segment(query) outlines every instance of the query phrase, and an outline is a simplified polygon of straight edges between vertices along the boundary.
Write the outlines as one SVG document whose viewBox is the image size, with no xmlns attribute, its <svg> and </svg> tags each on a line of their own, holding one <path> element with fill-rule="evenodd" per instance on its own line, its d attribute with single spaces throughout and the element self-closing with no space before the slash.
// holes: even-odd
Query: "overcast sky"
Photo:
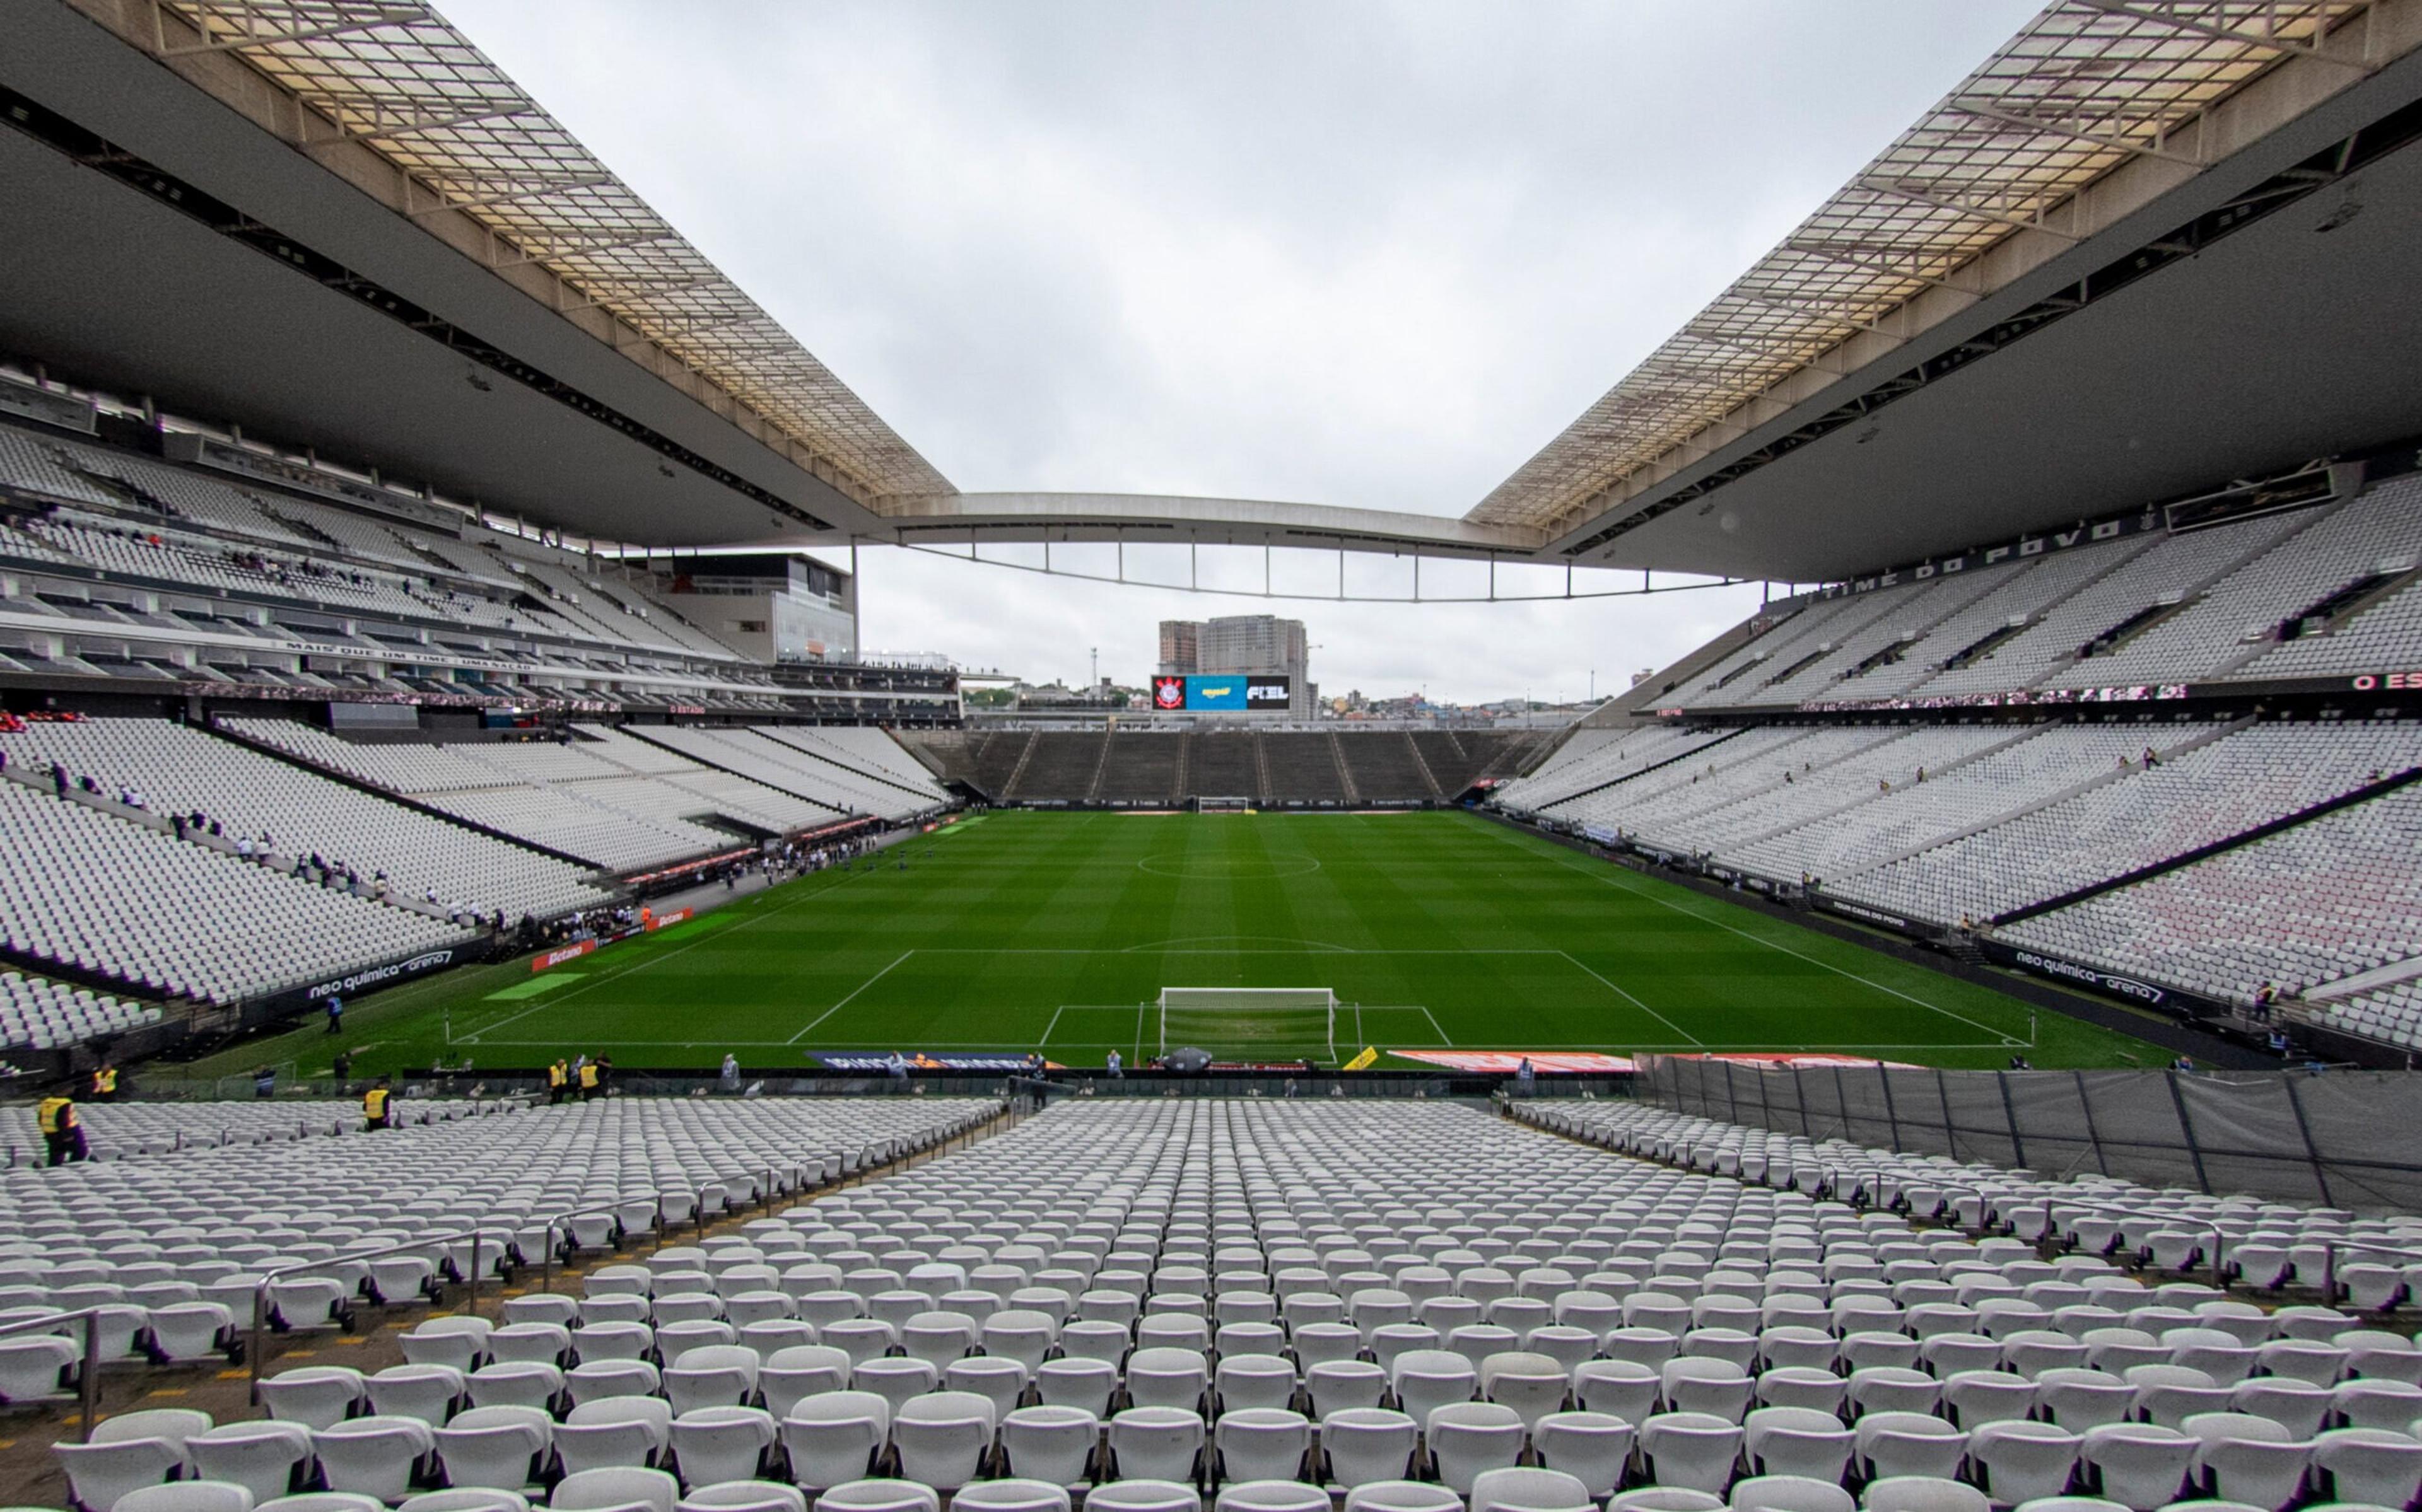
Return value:
<svg viewBox="0 0 2422 1512">
<path fill-rule="evenodd" d="M 1461 514 L 1578 414 L 2026 21 L 2029 0 L 1615 0 L 1506 5 L 1266 0 L 890 0 L 671 6 L 637 0 L 439 0 L 445 12 L 962 489 L 1194 493 Z M 884 550 L 861 554 L 868 647 L 937 651 L 1043 679 L 1085 676 L 1090 647 L 1123 680 L 1149 672 L 1157 619 L 1270 610 L 1307 620 L 1322 688 L 1466 699 L 1620 687 L 1631 670 L 1668 662 L 1754 608 L 1757 587 L 1567 604 L 1438 606 L 1292 604 L 1081 585 Z M 1278 569 L 1305 590 L 1334 589 L 1334 558 Z M 1392 564 L 1353 564 L 1348 586 L 1404 592 Z M 1259 582 L 1260 557 L 1205 569 Z"/>
</svg>

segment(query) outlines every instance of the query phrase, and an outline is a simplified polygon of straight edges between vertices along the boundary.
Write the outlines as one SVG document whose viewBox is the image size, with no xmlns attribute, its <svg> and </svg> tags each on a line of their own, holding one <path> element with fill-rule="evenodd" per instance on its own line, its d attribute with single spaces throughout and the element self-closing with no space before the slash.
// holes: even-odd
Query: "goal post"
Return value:
<svg viewBox="0 0 2422 1512">
<path fill-rule="evenodd" d="M 1241 796 L 1223 796 L 1199 795 L 1195 800 L 1196 811 L 1200 813 L 1252 813 L 1254 802 L 1251 798 Z"/>
<path fill-rule="evenodd" d="M 1219 1053 L 1230 1052 L 1274 1059 L 1307 1057 L 1320 1052 L 1334 1061 L 1337 1000 L 1331 988 L 1162 988 L 1157 1003 L 1159 1052 L 1190 1046 Z"/>
</svg>

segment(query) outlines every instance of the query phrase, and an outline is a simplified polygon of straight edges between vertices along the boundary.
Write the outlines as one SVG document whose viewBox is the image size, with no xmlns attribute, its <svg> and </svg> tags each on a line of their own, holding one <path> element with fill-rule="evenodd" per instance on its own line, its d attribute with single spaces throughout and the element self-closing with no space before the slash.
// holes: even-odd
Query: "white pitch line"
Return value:
<svg viewBox="0 0 2422 1512">
<path fill-rule="evenodd" d="M 1644 1002 L 1599 973 L 1580 961 L 1567 951 L 1558 951 L 1568 962 L 1598 981 L 1653 1018 L 1694 1044 L 1704 1044 L 1680 1025 L 1649 1006 Z"/>
<path fill-rule="evenodd" d="M 1052 1033 L 1056 1028 L 1062 1015 L 1065 1010 L 1064 1005 L 1056 1008 L 1043 1034 L 1037 1041 L 1038 1048 L 1049 1042 Z"/>
<path fill-rule="evenodd" d="M 1928 1051 L 1955 1050 L 1997 1051 L 2007 1048 L 2003 1041 L 1983 1042 L 1921 1042 L 1910 1044 L 1827 1044 L 1805 1046 L 1779 1046 L 1770 1042 L 1668 1044 L 1630 1042 L 1617 1047 L 1601 1042 L 1552 1045 L 1522 1041 L 1523 1048 L 1539 1052 L 1704 1051 L 1713 1052 L 1842 1055 L 1852 1052 L 1895 1050 Z M 935 1051 L 1008 1051 L 1014 1048 L 1014 1041 L 920 1041 L 920 1048 Z M 696 1048 L 703 1042 L 647 1040 L 603 1037 L 602 1042 L 620 1048 Z M 833 1042 L 826 1047 L 837 1052 L 878 1051 L 892 1048 L 892 1042 Z M 716 1039 L 714 1046 L 778 1048 L 790 1046 L 794 1041 Z M 559 1040 L 492 1041 L 491 1048 L 557 1047 Z M 1131 1048 L 1125 1043 L 1066 1041 L 1056 1049 Z M 1451 1043 L 1438 1048 L 1485 1048 L 1455 1046 Z"/>
<path fill-rule="evenodd" d="M 1999 1037 L 2003 1046 L 2016 1046 L 2023 1043 L 1996 1028 L 1762 936 L 1632 886 L 1614 871 L 1599 871 L 1578 865 L 1565 858 L 1559 846 L 1558 863 L 1669 910 L 1725 930 L 1931 1011 Z M 1509 844 L 1520 844 L 1511 838 L 1502 836 Z"/>
<path fill-rule="evenodd" d="M 794 1044 L 820 1024 L 917 952 L 913 948 L 904 952 L 890 963 L 868 978 L 849 994 L 811 1021 L 785 1043 Z"/>
<path fill-rule="evenodd" d="M 1417 1005 L 1430 1023 L 1433 1030 L 1438 1036 L 1443 1047 L 1450 1049 L 1455 1048 L 1455 1043 L 1436 1019 L 1434 1014 L 1423 1005 Z"/>
<path fill-rule="evenodd" d="M 838 888 L 846 879 L 845 869 L 821 887 L 801 896 L 791 897 L 724 929 L 703 932 L 697 938 L 668 952 L 601 972 L 558 995 L 542 994 L 532 1005 L 482 1027 L 477 1034 L 482 1037 L 519 1020 L 568 1002 L 593 989 L 642 970 L 649 970 L 712 941 L 719 940 L 767 919 L 784 915 L 800 905 Z M 777 889 L 768 888 L 750 896 L 770 896 Z M 700 917 L 713 918 L 719 909 Z"/>
</svg>

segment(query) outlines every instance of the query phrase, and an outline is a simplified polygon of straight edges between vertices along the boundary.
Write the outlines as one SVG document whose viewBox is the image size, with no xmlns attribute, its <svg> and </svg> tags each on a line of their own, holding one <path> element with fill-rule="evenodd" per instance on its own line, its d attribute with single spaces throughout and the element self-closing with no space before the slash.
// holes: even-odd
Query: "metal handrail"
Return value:
<svg viewBox="0 0 2422 1512">
<path fill-rule="evenodd" d="M 2343 1252 L 2355 1252 L 2386 1255 L 2408 1264 L 2413 1262 L 2413 1252 L 2378 1244 L 2356 1241 L 2351 1242 L 2330 1239 L 2297 1239 L 2290 1247 L 2307 1243 L 2320 1245 L 2323 1252 L 2323 1272 L 2319 1288 L 2324 1303 L 2334 1303 L 2337 1294 L 2338 1255 Z"/>
<path fill-rule="evenodd" d="M 257 1275 L 253 1288 L 252 1316 L 246 1351 L 249 1375 L 249 1400 L 258 1405 L 266 1326 L 267 1297 L 270 1286 L 281 1278 L 367 1261 L 393 1255 L 417 1253 L 466 1238 L 470 1242 L 470 1267 L 465 1281 L 465 1311 L 476 1318 L 484 1237 L 478 1227 L 440 1232 L 369 1251 L 354 1251 L 322 1259 L 304 1261 L 265 1270 Z"/>
<path fill-rule="evenodd" d="M 59 1312 L 0 1325 L 0 1336 L 26 1333 L 53 1334 L 65 1323 L 82 1320 L 83 1349 L 78 1390 L 81 1442 L 89 1442 L 98 1422 L 98 1386 L 100 1367 L 99 1327 L 103 1305 L 65 1312 Z M 118 1303 L 121 1307 L 133 1304 Z"/>
<path fill-rule="evenodd" d="M 569 1239 L 572 1220 L 583 1217 L 603 1217 L 620 1219 L 617 1208 L 590 1208 L 569 1210 L 543 1220 L 545 1255 L 542 1263 L 542 1291 L 551 1294 L 555 1270 L 556 1238 L 558 1232 Z M 660 1191 L 657 1199 L 653 1253 L 664 1247 L 667 1231 Z M 702 1232 L 704 1225 L 700 1213 L 703 1190 L 703 1186 L 687 1189 L 691 1197 L 691 1222 L 694 1228 Z"/>
</svg>

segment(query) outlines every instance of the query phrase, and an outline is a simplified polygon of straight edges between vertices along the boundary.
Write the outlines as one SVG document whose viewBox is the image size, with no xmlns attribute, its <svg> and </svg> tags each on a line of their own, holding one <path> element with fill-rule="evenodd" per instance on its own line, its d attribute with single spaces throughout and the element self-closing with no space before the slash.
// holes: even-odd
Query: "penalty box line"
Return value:
<svg viewBox="0 0 2422 1512">
<path fill-rule="evenodd" d="M 1540 857 L 1635 896 L 1865 986 L 1983 1032 L 2002 1037 L 1999 1048 L 2021 1048 L 2025 1042 L 1974 1019 L 1724 920 L 1656 895 L 1621 879 L 1619 875 L 1574 863 L 1562 846 L 1554 846 L 1551 854 Z M 1516 835 L 1486 820 L 1473 821 L 1486 825 L 1499 840 L 1535 856 L 1539 854 Z"/>
</svg>

